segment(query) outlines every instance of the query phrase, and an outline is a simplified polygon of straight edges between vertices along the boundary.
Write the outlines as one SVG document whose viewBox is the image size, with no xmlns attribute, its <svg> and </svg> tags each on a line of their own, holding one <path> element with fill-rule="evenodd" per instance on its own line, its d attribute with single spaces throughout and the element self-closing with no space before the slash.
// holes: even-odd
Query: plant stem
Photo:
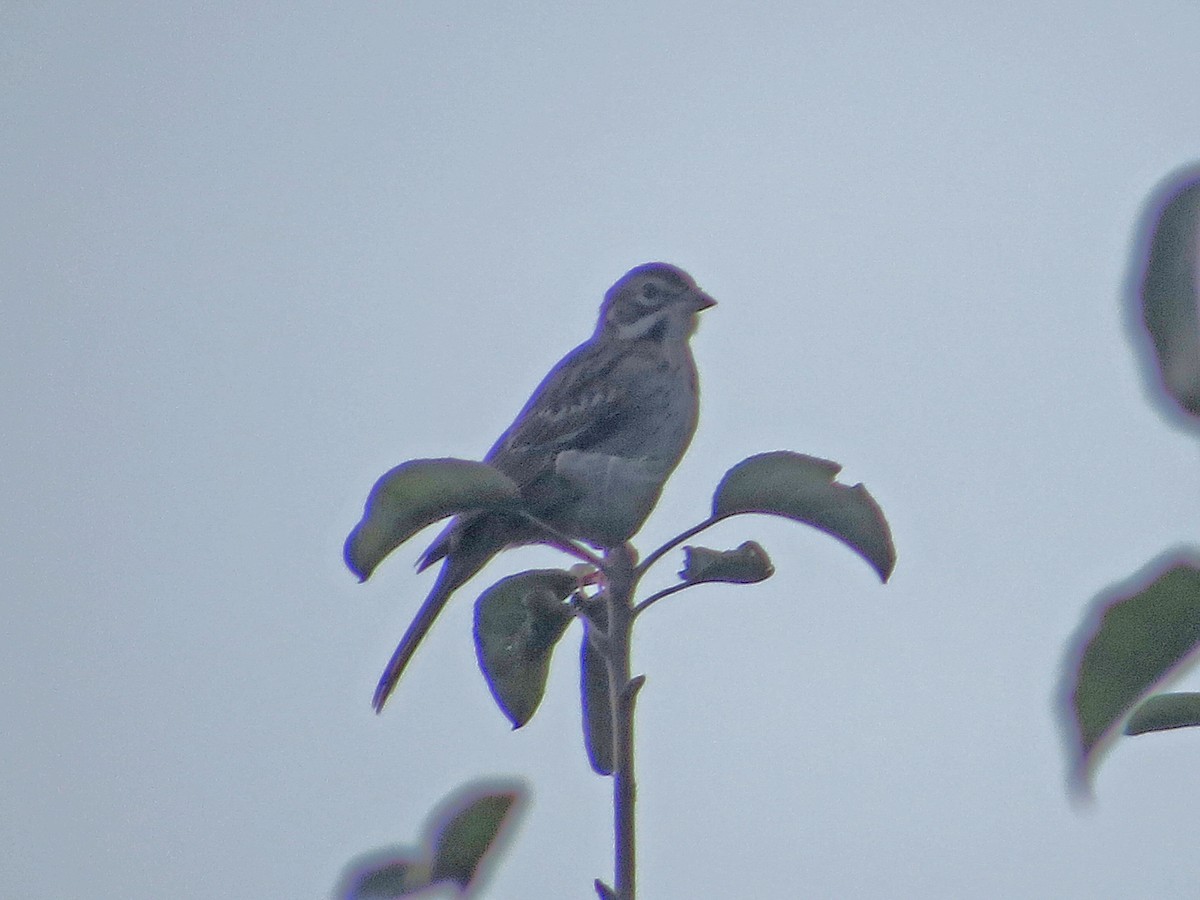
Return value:
<svg viewBox="0 0 1200 900">
<path fill-rule="evenodd" d="M 606 656 L 613 721 L 614 761 L 614 792 L 615 894 L 618 900 L 635 900 L 636 864 L 635 822 L 636 784 L 634 774 L 633 726 L 636 696 L 644 677 L 631 678 L 631 637 L 634 618 L 633 594 L 639 574 L 635 567 L 635 556 L 628 544 L 607 553 L 605 561 L 608 610 L 608 644 Z"/>
<path fill-rule="evenodd" d="M 602 567 L 603 561 L 583 544 L 568 537 L 548 523 L 526 511 L 521 510 L 520 517 L 546 534 L 549 539 L 546 543 L 582 560 L 598 568 Z"/>
<path fill-rule="evenodd" d="M 642 575 L 660 559 L 678 545 L 729 517 L 730 514 L 718 516 L 713 516 L 684 531 L 648 555 L 637 568 L 636 573 L 638 577 Z"/>
<path fill-rule="evenodd" d="M 690 582 L 682 582 L 659 591 L 640 602 L 635 606 L 634 611 L 635 617 L 640 614 L 648 607 L 657 601 L 691 587 L 696 585 Z"/>
</svg>

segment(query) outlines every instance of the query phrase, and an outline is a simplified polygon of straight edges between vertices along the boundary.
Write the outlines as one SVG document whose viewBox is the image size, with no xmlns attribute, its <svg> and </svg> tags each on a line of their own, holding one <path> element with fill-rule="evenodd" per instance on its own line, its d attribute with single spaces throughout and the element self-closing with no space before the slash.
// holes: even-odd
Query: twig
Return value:
<svg viewBox="0 0 1200 900">
<path fill-rule="evenodd" d="M 582 544 L 565 535 L 548 523 L 524 510 L 520 510 L 519 515 L 525 520 L 543 532 L 552 539 L 547 543 L 600 569 L 604 568 L 604 561 Z"/>
<path fill-rule="evenodd" d="M 652 552 L 636 567 L 635 574 L 639 579 L 654 564 L 674 548 L 698 534 L 728 517 L 729 516 L 713 516 L 686 530 Z"/>
<path fill-rule="evenodd" d="M 637 618 L 645 609 L 655 602 L 680 591 L 695 585 L 691 582 L 682 582 L 659 591 L 639 603 L 634 607 L 633 614 Z"/>
</svg>

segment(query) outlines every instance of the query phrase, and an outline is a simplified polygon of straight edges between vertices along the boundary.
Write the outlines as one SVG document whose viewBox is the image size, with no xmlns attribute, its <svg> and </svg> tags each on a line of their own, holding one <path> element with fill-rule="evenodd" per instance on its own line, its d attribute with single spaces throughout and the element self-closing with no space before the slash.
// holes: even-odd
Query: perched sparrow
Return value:
<svg viewBox="0 0 1200 900">
<path fill-rule="evenodd" d="M 715 304 L 684 271 L 663 263 L 649 263 L 632 269 L 606 292 L 595 333 L 552 368 L 517 417 L 484 459 L 520 486 L 525 510 L 566 536 L 604 550 L 624 543 L 640 528 L 692 438 L 698 417 L 697 373 L 688 342 L 697 325 L 697 313 Z M 495 554 L 509 546 L 542 542 L 546 535 L 524 519 L 510 514 L 491 512 L 460 515 L 449 524 L 420 559 L 419 569 L 445 559 L 436 583 L 402 639 L 379 682 L 372 703 L 380 711 L 415 650 L 454 590 L 475 575 Z"/>
</svg>

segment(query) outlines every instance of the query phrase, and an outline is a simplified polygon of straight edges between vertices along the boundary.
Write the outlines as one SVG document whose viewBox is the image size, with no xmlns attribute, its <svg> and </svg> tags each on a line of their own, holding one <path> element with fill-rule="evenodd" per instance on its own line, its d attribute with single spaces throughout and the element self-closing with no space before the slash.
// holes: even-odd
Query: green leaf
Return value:
<svg viewBox="0 0 1200 900">
<path fill-rule="evenodd" d="M 1200 643 L 1200 568 L 1189 562 L 1158 562 L 1130 581 L 1099 597 L 1073 643 L 1072 656 L 1078 664 L 1069 665 L 1066 674 L 1066 713 L 1073 733 L 1074 775 L 1077 787 L 1084 788 L 1100 747 L 1137 701 L 1161 680 L 1174 673 Z"/>
<path fill-rule="evenodd" d="M 450 882 L 462 893 L 479 885 L 480 867 L 489 852 L 496 850 L 512 826 L 528 792 L 523 782 L 488 779 L 465 785 L 442 801 L 426 822 L 418 848 L 392 847 L 362 855 L 346 866 L 336 895 L 345 900 L 389 900 L 417 895 L 429 896 L 428 891 L 434 884 Z"/>
<path fill-rule="evenodd" d="M 1162 206 L 1153 222 L 1146 263 L 1140 286 L 1142 319 L 1152 341 L 1159 377 L 1164 388 L 1184 412 L 1194 417 L 1200 416 L 1200 322 L 1197 311 L 1199 268 L 1197 262 L 1200 232 L 1200 172 L 1193 168 L 1170 178 L 1151 208 Z"/>
<path fill-rule="evenodd" d="M 761 513 L 781 516 L 812 525 L 845 543 L 873 566 L 883 581 L 887 580 L 895 566 L 895 552 L 889 528 L 880 508 L 862 484 L 847 487 L 834 481 L 842 467 L 837 463 L 788 451 L 776 451 L 750 457 L 729 470 L 718 486 L 713 501 L 713 517 L 722 517 L 743 513 Z"/>
<path fill-rule="evenodd" d="M 684 567 L 679 574 L 681 579 L 690 584 L 713 582 L 748 584 L 762 581 L 774 575 L 774 568 L 766 552 L 756 541 L 746 541 L 735 549 L 722 551 L 696 546 L 684 546 L 685 559 Z"/>
<path fill-rule="evenodd" d="M 603 657 L 592 645 L 585 629 L 581 651 L 581 690 L 584 742 L 590 765 L 597 774 L 607 776 L 614 772 L 614 737 L 611 701 L 607 666 Z M 604 627 L 602 616 L 600 626 Z"/>
<path fill-rule="evenodd" d="M 1138 706 L 1126 724 L 1124 731 L 1126 735 L 1137 735 L 1145 733 L 1200 725 L 1200 693 L 1190 692 L 1165 693 L 1152 696 Z"/>
<path fill-rule="evenodd" d="M 557 569 L 527 571 L 506 578 L 487 589 L 476 602 L 474 633 L 478 660 L 495 700 L 516 728 L 525 724 L 535 712 L 543 696 L 554 646 L 575 616 L 564 600 L 577 588 L 578 582 L 572 573 Z"/>
<path fill-rule="evenodd" d="M 523 791 L 512 790 L 478 795 L 470 793 L 456 801 L 457 811 L 453 809 L 433 836 L 432 844 L 431 883 L 450 881 L 464 891 L 474 881 L 480 864 L 499 836 L 512 807 L 523 795 Z"/>
<path fill-rule="evenodd" d="M 353 861 L 347 868 L 347 873 L 343 879 L 343 887 L 336 895 L 345 900 L 390 900 L 423 892 L 430 885 L 428 865 L 417 859 L 403 854 L 404 850 L 388 850 L 377 853 L 368 854 Z"/>
<path fill-rule="evenodd" d="M 514 504 L 520 499 L 519 489 L 511 479 L 487 464 L 449 458 L 413 460 L 395 467 L 376 482 L 365 505 L 364 516 L 347 538 L 344 550 L 346 565 L 364 582 L 381 561 L 394 549 L 427 526 L 449 516 L 465 512 Z"/>
</svg>

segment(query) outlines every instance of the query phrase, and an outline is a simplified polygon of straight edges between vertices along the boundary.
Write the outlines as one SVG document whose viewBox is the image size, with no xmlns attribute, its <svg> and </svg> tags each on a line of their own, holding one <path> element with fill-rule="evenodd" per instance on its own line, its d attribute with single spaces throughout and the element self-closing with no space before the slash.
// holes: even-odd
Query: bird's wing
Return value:
<svg viewBox="0 0 1200 900">
<path fill-rule="evenodd" d="M 510 476 L 522 487 L 529 485 L 552 464 L 555 456 L 565 449 L 585 451 L 602 441 L 638 410 L 630 389 L 630 369 L 636 367 L 636 361 L 628 354 L 612 352 L 612 345 L 589 342 L 576 349 L 554 368 L 534 393 L 514 422 L 488 453 L 485 460 Z"/>
<path fill-rule="evenodd" d="M 540 513 L 555 506 L 576 489 L 556 472 L 556 460 L 563 451 L 579 451 L 582 455 L 604 441 L 639 413 L 639 399 L 631 389 L 654 363 L 641 352 L 615 352 L 612 345 L 589 341 L 568 354 L 544 379 L 509 428 L 500 437 L 483 459 L 516 481 L 532 511 Z M 469 529 L 481 527 L 490 517 L 481 513 L 466 513 L 449 523 L 426 551 L 417 565 L 421 569 L 456 552 Z"/>
</svg>

